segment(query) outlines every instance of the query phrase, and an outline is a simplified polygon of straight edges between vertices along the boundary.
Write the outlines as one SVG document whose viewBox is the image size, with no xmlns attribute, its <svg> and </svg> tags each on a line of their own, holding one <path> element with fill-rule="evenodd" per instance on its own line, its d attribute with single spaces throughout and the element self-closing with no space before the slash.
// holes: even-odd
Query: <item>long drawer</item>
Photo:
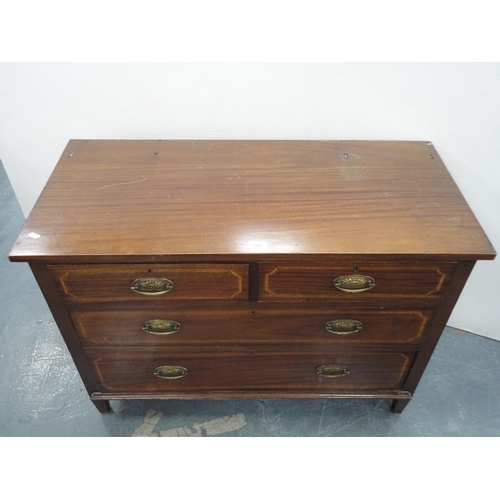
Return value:
<svg viewBox="0 0 500 500">
<path fill-rule="evenodd" d="M 430 309 L 398 310 L 322 307 L 294 308 L 279 306 L 269 308 L 265 304 L 252 308 L 220 309 L 177 307 L 170 308 L 162 307 L 143 309 L 115 311 L 74 311 L 70 314 L 83 346 L 185 345 L 314 344 L 362 345 L 401 344 L 417 345 L 422 342 L 434 311 Z"/>
<path fill-rule="evenodd" d="M 153 264 L 149 265 L 135 264 L 127 265 L 111 264 L 109 265 L 49 265 L 48 269 L 51 274 L 62 297 L 67 304 L 131 301 L 161 301 L 223 299 L 248 300 L 248 264 Z"/>
<path fill-rule="evenodd" d="M 92 348 L 84 350 L 103 392 L 120 393 L 148 393 L 231 390 L 318 390 L 341 389 L 401 389 L 415 354 L 402 352 L 386 353 L 357 353 L 353 352 L 335 353 L 318 349 L 301 350 L 289 348 L 278 351 L 255 347 L 193 348 L 170 347 L 164 348 Z"/>
<path fill-rule="evenodd" d="M 260 265 L 260 300 L 269 301 L 292 301 L 296 300 L 311 301 L 350 301 L 397 300 L 414 301 L 426 304 L 436 303 L 441 300 L 457 263 L 330 263 L 298 263 L 265 262 Z"/>
</svg>

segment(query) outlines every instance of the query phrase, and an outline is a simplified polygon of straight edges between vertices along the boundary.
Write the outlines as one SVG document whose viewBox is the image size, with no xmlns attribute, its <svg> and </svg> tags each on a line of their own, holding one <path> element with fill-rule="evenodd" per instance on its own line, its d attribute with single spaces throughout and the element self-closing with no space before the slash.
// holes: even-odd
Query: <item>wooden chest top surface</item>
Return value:
<svg viewBox="0 0 500 500">
<path fill-rule="evenodd" d="M 368 259 L 412 259 L 441 258 L 467 260 L 494 259 L 494 250 L 433 146 L 426 142 L 380 141 L 236 141 L 72 140 L 68 144 L 11 252 L 10 259 L 16 261 L 93 262 L 188 261 L 274 259 L 344 259 L 349 256 Z"/>
</svg>

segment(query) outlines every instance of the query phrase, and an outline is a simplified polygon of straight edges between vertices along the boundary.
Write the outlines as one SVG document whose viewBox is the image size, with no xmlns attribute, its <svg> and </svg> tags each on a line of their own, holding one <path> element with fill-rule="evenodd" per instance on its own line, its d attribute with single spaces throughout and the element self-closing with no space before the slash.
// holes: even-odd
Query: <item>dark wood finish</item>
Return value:
<svg viewBox="0 0 500 500">
<path fill-rule="evenodd" d="M 65 266 L 51 265 L 47 267 L 54 278 L 61 294 L 69 304 L 76 302 L 83 303 L 89 302 L 120 301 L 142 301 L 146 303 L 153 301 L 224 299 L 236 299 L 248 301 L 248 265 L 242 264 L 182 264 L 162 265 L 91 265 Z M 167 278 L 174 283 L 172 290 L 164 294 L 156 296 L 146 296 L 132 291 L 131 286 L 135 279 L 148 277 Z"/>
<path fill-rule="evenodd" d="M 406 399 L 394 399 L 391 404 L 391 411 L 394 413 L 398 414 L 402 413 L 410 401 L 412 399 L 410 398 Z"/>
<path fill-rule="evenodd" d="M 56 323 L 63 337 L 82 380 L 89 395 L 101 389 L 98 383 L 95 379 L 84 352 L 81 348 L 80 342 L 67 311 L 63 305 L 46 266 L 36 263 L 30 263 L 30 267 L 49 307 Z M 96 404 L 97 409 L 101 412 L 106 412 L 106 404 Z"/>
<path fill-rule="evenodd" d="M 460 263 L 455 272 L 451 283 L 442 302 L 435 315 L 429 332 L 427 340 L 419 352 L 412 370 L 404 384 L 404 389 L 412 393 L 415 391 L 433 352 L 457 301 L 469 276 L 473 269 L 475 262 L 471 261 L 465 261 Z M 392 408 L 394 412 L 399 413 L 403 410 L 405 405 L 395 402 Z"/>
<path fill-rule="evenodd" d="M 91 397 L 91 399 L 99 412 L 101 413 L 105 413 L 109 412 L 111 408 L 110 407 L 109 400 L 103 399 L 105 400 L 97 399 Z"/>
<path fill-rule="evenodd" d="M 403 257 L 414 259 L 493 259 L 495 252 L 433 146 L 427 142 L 365 141 L 123 141 L 74 140 L 69 142 L 43 192 L 11 252 L 11 259 L 68 262 L 141 262 L 207 259 L 254 260 L 308 256 L 345 259 L 346 255 L 370 255 L 376 259 Z M 28 235 L 33 232 L 40 235 L 37 240 Z"/>
<path fill-rule="evenodd" d="M 260 344 L 289 345 L 356 345 L 419 345 L 423 340 L 429 323 L 435 311 L 429 309 L 402 310 L 337 308 L 319 306 L 295 308 L 285 307 L 271 308 L 256 304 L 251 309 L 207 308 L 203 309 L 179 308 L 112 311 L 73 311 L 71 317 L 83 346 L 92 347 L 154 345 L 256 345 Z M 177 332 L 163 336 L 146 332 L 142 327 L 145 322 L 152 319 L 174 320 L 182 325 Z M 328 332 L 325 327 L 326 323 L 335 319 L 353 319 L 362 322 L 362 330 L 356 333 L 341 335 Z"/>
<path fill-rule="evenodd" d="M 262 285 L 260 294 L 261 300 L 289 301 L 298 300 L 328 300 L 336 302 L 376 301 L 378 299 L 388 299 L 392 301 L 407 300 L 428 304 L 438 302 L 442 297 L 456 264 L 452 263 L 439 263 L 433 264 L 423 263 L 346 263 L 318 264 L 314 263 L 284 264 L 277 262 L 266 263 L 260 266 L 260 272 Z M 365 275 L 375 279 L 375 286 L 370 290 L 353 294 L 338 290 L 333 284 L 334 279 L 344 275 Z"/>
<path fill-rule="evenodd" d="M 156 393 L 213 390 L 303 390 L 312 389 L 317 390 L 340 389 L 400 389 L 413 359 L 414 353 L 357 353 L 347 352 L 339 354 L 323 350 L 302 349 L 298 350 L 285 349 L 273 350 L 259 347 L 217 348 L 170 347 L 166 349 L 148 347 L 132 348 L 85 349 L 87 356 L 104 391 L 115 393 L 122 392 Z M 164 365 L 182 366 L 188 369 L 188 374 L 184 377 L 172 380 L 162 379 L 154 375 L 154 369 Z M 317 375 L 316 368 L 326 364 L 348 365 L 349 374 L 338 378 L 327 378 Z"/>
<path fill-rule="evenodd" d="M 495 259 L 495 252 L 433 146 L 425 142 L 365 141 L 70 141 L 11 251 L 11 261 L 29 261 L 92 400 L 100 412 L 108 411 L 110 399 L 345 398 L 393 399 L 392 410 L 398 414 L 410 401 L 476 259 Z M 168 278 L 175 284 L 169 293 L 151 297 L 132 292 L 131 285 L 136 278 Z M 344 293 L 332 285 L 336 276 L 367 275 L 375 280 L 375 288 L 359 293 Z M 143 332 L 142 323 L 153 318 L 179 321 L 181 330 L 165 337 Z M 344 336 L 327 333 L 325 323 L 338 318 L 362 321 L 362 331 Z M 165 365 L 187 366 L 188 376 L 166 381 L 154 375 L 155 368 Z M 338 378 L 323 378 L 315 370 L 324 363 L 349 366 L 349 374 Z"/>
<path fill-rule="evenodd" d="M 259 276 L 259 262 L 250 262 L 249 265 L 249 298 L 250 302 L 257 302 L 259 299 L 259 291 L 260 287 L 259 284 L 260 279 Z"/>
<path fill-rule="evenodd" d="M 397 401 L 402 400 L 411 401 L 411 394 L 407 392 L 399 390 L 353 390 L 339 389 L 341 390 L 329 389 L 326 391 L 318 391 L 309 389 L 304 391 L 294 390 L 295 391 L 252 390 L 244 389 L 246 390 L 187 392 L 182 393 L 178 392 L 171 393 L 165 392 L 153 394 L 133 392 L 135 393 L 94 393 L 91 397 L 92 401 L 127 400 L 168 400 L 172 399 L 189 400 L 206 399 L 204 400 L 245 399 L 363 399 L 387 399 Z"/>
</svg>

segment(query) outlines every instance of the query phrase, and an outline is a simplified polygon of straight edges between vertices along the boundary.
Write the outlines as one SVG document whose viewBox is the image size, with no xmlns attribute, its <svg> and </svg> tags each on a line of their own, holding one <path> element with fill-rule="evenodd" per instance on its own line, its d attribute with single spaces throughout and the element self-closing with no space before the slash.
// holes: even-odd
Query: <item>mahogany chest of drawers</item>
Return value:
<svg viewBox="0 0 500 500">
<path fill-rule="evenodd" d="M 91 398 L 100 411 L 108 411 L 110 399 L 233 398 L 381 398 L 392 400 L 392 411 L 401 412 L 413 394 L 470 272 L 478 259 L 494 259 L 495 252 L 431 143 L 421 142 L 357 141 L 156 141 L 70 140 L 10 254 L 10 260 L 29 262 Z"/>
</svg>

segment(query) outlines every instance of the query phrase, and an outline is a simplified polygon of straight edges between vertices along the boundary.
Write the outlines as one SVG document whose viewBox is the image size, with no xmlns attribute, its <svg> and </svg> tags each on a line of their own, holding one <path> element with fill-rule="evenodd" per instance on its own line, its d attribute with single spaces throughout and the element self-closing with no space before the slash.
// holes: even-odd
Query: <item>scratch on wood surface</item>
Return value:
<svg viewBox="0 0 500 500">
<path fill-rule="evenodd" d="M 136 181 L 129 182 L 117 183 L 101 187 L 102 188 L 98 188 L 98 190 L 106 189 L 106 188 L 123 185 L 135 184 L 143 181 L 147 180 L 147 177 L 143 177 L 143 178 Z"/>
<path fill-rule="evenodd" d="M 454 230 L 458 230 L 461 224 L 461 217 L 457 216 L 453 217 L 449 217 L 451 218 L 443 217 L 444 221 L 446 221 L 447 225 L 447 229 Z"/>
</svg>

